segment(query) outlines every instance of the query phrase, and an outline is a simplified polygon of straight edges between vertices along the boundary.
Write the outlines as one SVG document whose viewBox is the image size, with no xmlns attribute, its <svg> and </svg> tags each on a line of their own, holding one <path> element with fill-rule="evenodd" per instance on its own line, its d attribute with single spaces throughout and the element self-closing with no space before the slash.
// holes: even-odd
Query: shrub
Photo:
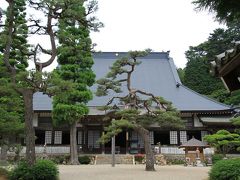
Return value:
<svg viewBox="0 0 240 180">
<path fill-rule="evenodd" d="M 240 158 L 237 158 L 235 159 L 221 160 L 214 164 L 209 174 L 210 176 L 210 180 L 239 180 L 240 178 Z"/>
<path fill-rule="evenodd" d="M 53 180 L 57 179 L 58 175 L 58 169 L 57 167 L 52 161 L 48 160 L 38 160 L 34 166 L 33 167 L 33 173 L 34 175 L 36 180 Z"/>
<path fill-rule="evenodd" d="M 90 164 L 91 160 L 92 159 L 88 156 L 79 156 L 78 159 L 80 164 Z"/>
<path fill-rule="evenodd" d="M 58 177 L 58 169 L 57 167 L 52 161 L 48 160 L 37 160 L 37 161 L 33 166 L 29 166 L 25 161 L 19 163 L 17 167 L 13 170 L 10 176 L 10 179 L 13 180 L 56 180 Z"/>
<path fill-rule="evenodd" d="M 55 156 L 51 158 L 51 162 L 52 161 L 57 164 L 64 164 L 62 163 L 66 162 L 65 157 L 63 156 Z"/>
<path fill-rule="evenodd" d="M 145 155 L 143 154 L 137 154 L 134 156 L 135 162 L 142 163 L 145 157 Z"/>
<path fill-rule="evenodd" d="M 212 163 L 214 164 L 219 161 L 223 159 L 224 157 L 224 155 L 222 154 L 215 154 L 213 155 L 212 156 Z"/>
<path fill-rule="evenodd" d="M 67 164 L 70 160 L 70 155 L 59 155 L 55 156 L 51 156 L 49 159 L 55 163 L 58 164 Z"/>
<path fill-rule="evenodd" d="M 29 180 L 34 180 L 34 176 L 32 171 L 32 167 L 29 167 L 27 163 L 25 161 L 21 161 L 23 162 L 20 162 L 16 168 L 11 172 L 10 177 L 11 180 L 22 180 L 20 179 Z"/>
</svg>

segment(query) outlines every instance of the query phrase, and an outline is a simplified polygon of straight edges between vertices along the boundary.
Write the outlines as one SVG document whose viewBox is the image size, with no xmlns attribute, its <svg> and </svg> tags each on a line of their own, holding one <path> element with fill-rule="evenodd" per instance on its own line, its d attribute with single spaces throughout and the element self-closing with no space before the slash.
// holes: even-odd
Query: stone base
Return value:
<svg viewBox="0 0 240 180">
<path fill-rule="evenodd" d="M 200 159 L 198 157 L 196 160 L 196 166 L 199 167 L 203 167 L 204 166 Z"/>
<path fill-rule="evenodd" d="M 155 155 L 155 163 L 158 165 L 162 165 L 160 166 L 167 165 L 167 162 L 164 156 L 165 155 L 160 154 L 159 155 Z"/>
</svg>

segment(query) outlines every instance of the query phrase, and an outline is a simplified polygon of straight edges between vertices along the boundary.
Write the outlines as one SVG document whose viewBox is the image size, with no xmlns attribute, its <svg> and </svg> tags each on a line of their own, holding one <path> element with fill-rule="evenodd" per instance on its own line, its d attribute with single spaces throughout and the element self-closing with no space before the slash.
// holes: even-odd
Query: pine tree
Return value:
<svg viewBox="0 0 240 180">
<path fill-rule="evenodd" d="M 146 156 L 146 171 L 154 171 L 154 156 L 151 147 L 149 137 L 149 132 L 147 128 L 153 123 L 157 123 L 162 128 L 166 127 L 179 128 L 183 127 L 181 120 L 179 116 L 179 112 L 171 106 L 171 103 L 165 100 L 161 97 L 157 97 L 151 93 L 143 91 L 139 89 L 135 89 L 132 85 L 132 75 L 137 67 L 141 63 L 137 58 L 145 56 L 151 51 L 147 50 L 145 51 L 130 51 L 126 57 L 123 57 L 115 61 L 111 67 L 109 72 L 106 77 L 97 81 L 98 87 L 96 95 L 99 96 L 104 96 L 108 95 L 111 90 L 116 93 L 120 93 L 123 86 L 127 85 L 128 93 L 124 96 L 115 96 L 111 98 L 107 104 L 102 108 L 105 110 L 109 109 L 113 110 L 116 109 L 113 104 L 113 102 L 119 101 L 119 104 L 123 105 L 126 109 L 122 110 L 122 109 L 115 110 L 114 116 L 110 114 L 106 116 L 111 119 L 115 118 L 116 120 L 111 121 L 111 123 L 106 129 L 107 133 L 102 136 L 102 142 L 108 142 L 112 136 L 116 135 L 121 132 L 125 128 L 129 128 L 135 130 L 141 137 L 143 139 Z"/>
<path fill-rule="evenodd" d="M 91 40 L 89 36 L 89 28 L 84 21 L 85 9 L 82 3 L 78 3 L 78 7 L 74 4 L 69 4 L 68 10 L 64 12 L 63 17 L 60 21 L 58 36 L 59 37 L 58 58 L 59 67 L 55 72 L 60 80 L 60 83 L 63 84 L 64 90 L 63 88 L 55 94 L 53 104 L 53 119 L 55 124 L 68 124 L 70 127 L 70 146 L 71 164 L 79 164 L 78 159 L 77 151 L 76 128 L 77 122 L 86 115 L 88 114 L 88 109 L 86 103 L 92 98 L 92 94 L 88 87 L 93 85 L 95 77 L 94 73 L 91 69 L 93 62 L 91 50 Z"/>
<path fill-rule="evenodd" d="M 217 20 L 221 22 L 225 22 L 230 23 L 236 20 L 239 22 L 240 20 L 240 10 L 239 12 L 240 6 L 240 1 L 236 0 L 194 0 L 193 3 L 196 7 L 197 10 L 208 10 L 209 12 L 213 12 Z"/>
<path fill-rule="evenodd" d="M 21 98 L 12 88 L 10 82 L 9 76 L 7 73 L 6 68 L 3 63 L 2 61 L 2 57 L 0 55 L 0 115 L 1 113 L 0 120 L 0 139 L 1 153 L 0 160 L 1 160 L 5 161 L 7 157 L 7 150 L 9 145 L 11 145 L 10 138 L 10 137 L 17 136 L 22 133 L 23 133 L 24 126 L 23 119 L 23 103 Z"/>
<path fill-rule="evenodd" d="M 84 1 L 72 0 L 55 1 L 43 0 L 13 0 L 6 0 L 8 4 L 8 8 L 5 14 L 6 18 L 5 24 L 0 25 L 4 27 L 0 35 L 0 51 L 3 55 L 3 61 L 9 73 L 9 77 L 11 78 L 11 84 L 15 91 L 19 93 L 22 96 L 24 104 L 24 114 L 26 138 L 26 152 L 27 162 L 31 165 L 35 163 L 35 132 L 32 124 L 33 114 L 33 94 L 36 92 L 42 92 L 46 93 L 50 96 L 54 95 L 55 89 L 59 89 L 57 84 L 53 83 L 58 81 L 54 74 L 44 72 L 44 69 L 52 64 L 57 55 L 57 49 L 56 45 L 57 35 L 57 27 L 60 19 L 66 19 L 70 22 L 75 19 L 80 19 L 82 15 L 83 22 L 88 28 L 96 30 L 103 25 L 97 22 L 96 16 L 90 16 L 96 9 L 96 1 L 92 1 L 86 6 L 87 8 L 85 13 L 79 13 L 74 15 L 75 12 L 71 9 L 73 6 L 81 8 Z M 41 44 L 30 46 L 27 43 L 27 38 L 29 34 L 39 36 L 44 35 L 49 37 L 51 48 L 46 50 Z M 26 3 L 27 1 L 27 6 L 36 11 L 43 13 L 44 16 L 40 17 L 32 16 L 28 19 L 28 25 L 26 25 Z M 28 60 L 34 61 L 35 68 L 27 71 L 28 64 Z M 39 55 L 41 53 L 49 55 L 49 59 L 40 58 Z M 45 17 L 45 21 L 41 19 Z M 70 16 L 66 12 L 67 10 Z"/>
</svg>

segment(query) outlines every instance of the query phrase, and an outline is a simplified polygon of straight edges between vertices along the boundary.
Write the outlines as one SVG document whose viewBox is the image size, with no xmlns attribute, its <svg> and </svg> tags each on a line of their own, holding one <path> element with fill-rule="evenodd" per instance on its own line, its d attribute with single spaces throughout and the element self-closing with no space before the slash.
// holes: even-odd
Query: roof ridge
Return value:
<svg viewBox="0 0 240 180">
<path fill-rule="evenodd" d="M 186 89 L 204 98 L 211 101 L 223 106 L 228 107 L 230 110 L 231 108 L 231 106 L 220 102 L 211 98 L 210 98 L 207 96 L 199 93 L 193 90 L 182 84 L 179 85 Z"/>
<path fill-rule="evenodd" d="M 168 57 L 168 60 L 170 67 L 172 73 L 175 81 L 177 86 L 177 84 L 182 84 L 182 83 L 178 74 L 177 69 L 176 71 L 176 66 L 173 59 L 174 58 Z"/>
</svg>

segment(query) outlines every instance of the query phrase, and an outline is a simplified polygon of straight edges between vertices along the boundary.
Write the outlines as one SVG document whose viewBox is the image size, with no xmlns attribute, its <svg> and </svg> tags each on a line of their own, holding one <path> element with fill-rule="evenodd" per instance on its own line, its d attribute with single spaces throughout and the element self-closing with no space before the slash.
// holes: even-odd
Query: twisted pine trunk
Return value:
<svg viewBox="0 0 240 180">
<path fill-rule="evenodd" d="M 24 100 L 24 113 L 25 125 L 26 143 L 26 159 L 29 165 L 33 165 L 34 164 L 36 160 L 35 153 L 35 131 L 33 125 L 33 90 L 31 89 L 24 89 L 24 91 L 22 91 L 22 95 Z"/>
<path fill-rule="evenodd" d="M 75 165 L 79 165 L 78 157 L 77 148 L 77 143 L 76 132 L 76 128 L 77 122 L 75 122 L 71 124 L 70 127 L 70 164 Z"/>
<path fill-rule="evenodd" d="M 155 171 L 154 164 L 154 155 L 151 147 L 149 135 L 149 131 L 142 127 L 138 127 L 136 130 L 140 135 L 142 138 L 144 142 L 144 146 L 146 157 L 146 165 L 145 170 L 148 171 Z"/>
</svg>

